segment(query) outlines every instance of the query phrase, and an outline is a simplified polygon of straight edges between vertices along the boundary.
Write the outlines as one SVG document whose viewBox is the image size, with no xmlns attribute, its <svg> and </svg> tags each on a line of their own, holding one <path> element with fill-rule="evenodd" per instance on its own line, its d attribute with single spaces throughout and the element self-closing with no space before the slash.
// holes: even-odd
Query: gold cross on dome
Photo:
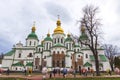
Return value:
<svg viewBox="0 0 120 80">
<path fill-rule="evenodd" d="M 57 15 L 59 20 L 60 16 L 60 15 Z"/>
</svg>

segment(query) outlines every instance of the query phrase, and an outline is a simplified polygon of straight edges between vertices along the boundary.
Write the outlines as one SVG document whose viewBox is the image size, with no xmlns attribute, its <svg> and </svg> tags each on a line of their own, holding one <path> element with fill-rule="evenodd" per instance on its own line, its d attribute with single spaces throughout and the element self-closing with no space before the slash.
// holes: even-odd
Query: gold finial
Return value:
<svg viewBox="0 0 120 80">
<path fill-rule="evenodd" d="M 58 17 L 59 20 L 60 15 L 57 15 Z"/>
<path fill-rule="evenodd" d="M 48 32 L 47 36 L 49 37 L 50 35 L 49 29 Z"/>
<path fill-rule="evenodd" d="M 44 36 L 42 36 L 41 45 L 43 45 L 44 40 Z"/>
<path fill-rule="evenodd" d="M 67 36 L 70 37 L 70 33 L 69 30 Z"/>
<path fill-rule="evenodd" d="M 84 33 L 85 31 L 85 27 L 83 21 L 81 21 L 81 32 Z"/>
<path fill-rule="evenodd" d="M 58 25 L 56 26 L 61 26 L 61 22 L 59 17 L 60 17 L 58 14 L 58 19 L 56 24 Z"/>
<path fill-rule="evenodd" d="M 36 24 L 35 20 L 33 23 L 32 32 L 35 32 L 36 28 L 35 27 L 35 22 Z"/>
</svg>

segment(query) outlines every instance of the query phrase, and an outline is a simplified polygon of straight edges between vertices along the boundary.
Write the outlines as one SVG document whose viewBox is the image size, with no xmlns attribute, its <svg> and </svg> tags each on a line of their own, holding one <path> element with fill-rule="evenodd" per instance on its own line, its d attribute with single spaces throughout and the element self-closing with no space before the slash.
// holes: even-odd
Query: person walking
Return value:
<svg viewBox="0 0 120 80">
<path fill-rule="evenodd" d="M 7 72 L 7 74 L 8 76 L 10 72 L 9 67 L 6 72 Z"/>
<path fill-rule="evenodd" d="M 53 69 L 53 72 L 55 78 L 56 73 L 56 69 Z"/>
<path fill-rule="evenodd" d="M 24 67 L 24 75 L 26 76 L 27 75 L 27 71 Z"/>
<path fill-rule="evenodd" d="M 67 70 L 65 67 L 63 70 L 63 78 L 66 78 Z"/>
</svg>

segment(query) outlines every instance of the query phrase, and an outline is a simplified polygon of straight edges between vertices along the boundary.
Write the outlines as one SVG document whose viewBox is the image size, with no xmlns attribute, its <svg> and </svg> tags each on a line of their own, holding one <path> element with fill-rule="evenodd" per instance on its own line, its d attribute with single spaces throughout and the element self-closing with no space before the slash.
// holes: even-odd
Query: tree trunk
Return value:
<svg viewBox="0 0 120 80">
<path fill-rule="evenodd" d="M 99 65 L 98 55 L 96 55 L 95 60 L 96 72 L 96 76 L 100 76 Z"/>
<path fill-rule="evenodd" d="M 110 62 L 111 70 L 114 71 L 113 62 L 113 61 Z"/>
</svg>

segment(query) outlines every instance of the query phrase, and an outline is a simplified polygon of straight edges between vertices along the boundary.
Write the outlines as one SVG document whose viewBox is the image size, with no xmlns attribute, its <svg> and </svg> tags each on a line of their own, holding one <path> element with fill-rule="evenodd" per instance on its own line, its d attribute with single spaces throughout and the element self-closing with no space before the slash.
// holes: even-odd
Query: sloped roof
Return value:
<svg viewBox="0 0 120 80">
<path fill-rule="evenodd" d="M 84 67 L 91 66 L 93 65 L 88 62 L 87 62 L 83 65 Z"/>
<path fill-rule="evenodd" d="M 5 54 L 5 56 L 10 56 L 14 54 L 15 52 L 14 48 L 13 50 L 10 51 Z"/>
<path fill-rule="evenodd" d="M 94 61 L 95 59 L 93 55 L 90 55 L 90 60 Z"/>
<path fill-rule="evenodd" d="M 25 65 L 28 66 L 33 66 L 33 63 L 31 62 L 29 62 Z"/>
<path fill-rule="evenodd" d="M 18 63 L 12 64 L 12 66 L 25 66 L 20 62 L 16 62 Z"/>
<path fill-rule="evenodd" d="M 99 55 L 101 60 L 103 61 L 107 61 L 106 57 L 104 56 L 106 55 Z"/>
</svg>

